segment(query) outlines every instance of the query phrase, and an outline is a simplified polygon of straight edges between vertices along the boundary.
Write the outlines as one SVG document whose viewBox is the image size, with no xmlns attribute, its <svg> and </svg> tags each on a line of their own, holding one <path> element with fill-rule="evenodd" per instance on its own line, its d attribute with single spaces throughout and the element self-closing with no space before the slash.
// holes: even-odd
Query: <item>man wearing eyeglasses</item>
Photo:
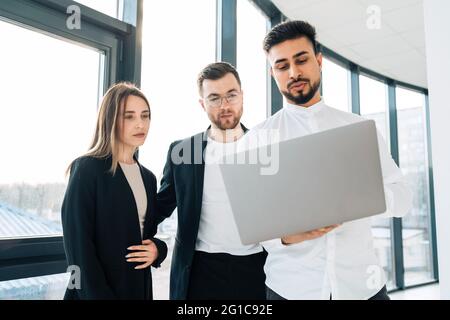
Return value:
<svg viewBox="0 0 450 320">
<path fill-rule="evenodd" d="M 170 282 L 170 299 L 206 300 L 217 299 L 225 300 L 234 299 L 265 299 L 265 277 L 263 268 L 267 254 L 260 245 L 241 245 L 217 162 L 235 151 L 235 142 L 243 136 L 247 130 L 240 122 L 243 111 L 243 95 L 239 76 L 234 67 L 227 63 L 219 62 L 206 66 L 198 75 L 199 102 L 212 123 L 206 131 L 186 139 L 173 142 L 170 146 L 161 184 L 157 197 L 157 218 L 159 222 L 170 216 L 176 207 L 178 212 L 178 227 L 172 259 Z"/>
</svg>

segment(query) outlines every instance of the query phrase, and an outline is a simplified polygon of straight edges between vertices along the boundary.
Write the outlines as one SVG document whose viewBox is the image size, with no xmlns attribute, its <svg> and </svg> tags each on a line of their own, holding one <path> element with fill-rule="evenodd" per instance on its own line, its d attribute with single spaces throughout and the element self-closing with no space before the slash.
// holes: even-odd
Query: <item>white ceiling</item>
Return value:
<svg viewBox="0 0 450 320">
<path fill-rule="evenodd" d="M 307 21 L 316 27 L 318 41 L 325 46 L 357 64 L 396 80 L 427 88 L 424 24 L 423 19 L 423 0 L 273 0 L 273 2 L 283 14 L 291 20 L 295 19 Z M 376 5 L 380 9 L 381 23 L 379 29 L 371 29 L 366 25 L 371 16 L 367 11 L 370 5 Z"/>
</svg>

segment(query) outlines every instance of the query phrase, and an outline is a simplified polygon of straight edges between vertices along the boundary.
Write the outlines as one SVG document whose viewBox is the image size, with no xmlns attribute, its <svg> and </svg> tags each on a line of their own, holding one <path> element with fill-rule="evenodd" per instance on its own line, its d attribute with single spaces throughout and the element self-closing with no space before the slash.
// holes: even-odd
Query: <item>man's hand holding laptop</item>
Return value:
<svg viewBox="0 0 450 320">
<path fill-rule="evenodd" d="M 321 237 L 335 229 L 341 225 L 342 224 L 337 224 L 333 225 L 317 229 L 301 233 L 287 236 L 281 238 L 281 242 L 285 245 L 289 245 L 299 243 L 304 241 L 311 240 Z"/>
</svg>

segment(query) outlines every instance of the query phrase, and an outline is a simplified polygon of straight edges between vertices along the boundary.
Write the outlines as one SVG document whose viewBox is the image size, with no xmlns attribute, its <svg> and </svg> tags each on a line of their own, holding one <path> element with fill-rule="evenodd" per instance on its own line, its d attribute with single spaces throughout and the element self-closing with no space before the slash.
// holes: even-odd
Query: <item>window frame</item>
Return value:
<svg viewBox="0 0 450 320">
<path fill-rule="evenodd" d="M 394 83 L 392 99 L 394 99 L 393 104 L 397 105 L 397 89 L 401 89 L 423 94 L 423 101 L 424 133 L 426 137 L 424 142 L 425 146 L 427 164 L 426 173 L 428 181 L 428 198 L 430 207 L 429 209 L 428 226 L 429 224 L 430 249 L 432 265 L 431 264 L 433 280 L 405 286 L 403 256 L 401 266 L 402 278 L 399 283 L 403 286 L 398 286 L 399 289 L 405 289 L 419 287 L 427 284 L 439 282 L 437 247 L 436 220 L 435 216 L 434 195 L 433 169 L 432 162 L 431 137 L 430 117 L 429 112 L 428 90 L 424 89 L 423 93 L 412 86 L 408 86 L 403 83 Z M 403 228 L 401 218 L 394 218 L 394 224 L 397 220 L 397 231 L 401 236 L 397 236 L 396 250 L 401 250 L 403 254 L 403 241 L 402 232 Z M 400 154 L 397 146 L 397 157 L 395 161 L 399 165 Z M 398 125 L 397 112 L 395 113 L 397 127 Z M 397 135 L 397 144 L 398 146 L 398 132 Z"/>
<path fill-rule="evenodd" d="M 103 95 L 110 85 L 118 81 L 130 81 L 140 85 L 140 70 L 141 54 L 139 37 L 142 31 L 142 0 L 124 0 L 123 16 L 128 21 L 124 22 L 92 9 L 74 1 L 64 0 L 5 0 L 0 2 L 0 20 L 63 40 L 96 49 L 104 54 L 103 62 L 104 66 L 103 74 L 99 74 L 99 81 L 103 91 L 98 94 Z M 37 237 L 4 239 L 0 240 L 0 281 L 4 281 L 62 273 L 66 272 L 67 267 L 62 236 Z M 79 6 L 82 12 L 81 19 L 82 28 L 78 30 L 70 30 L 66 28 L 67 8 L 70 4 Z"/>
</svg>

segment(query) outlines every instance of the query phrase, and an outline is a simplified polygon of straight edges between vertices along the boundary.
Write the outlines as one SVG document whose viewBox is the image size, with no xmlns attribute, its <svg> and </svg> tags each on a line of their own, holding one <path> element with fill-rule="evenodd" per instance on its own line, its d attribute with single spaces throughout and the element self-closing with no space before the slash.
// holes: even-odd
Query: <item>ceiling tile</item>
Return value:
<svg viewBox="0 0 450 320">
<path fill-rule="evenodd" d="M 337 39 L 345 46 L 350 46 L 379 40 L 395 34 L 388 26 L 385 26 L 380 29 L 368 29 L 366 25 L 362 23 L 349 23 L 324 32 L 326 37 L 333 37 Z"/>
<path fill-rule="evenodd" d="M 420 28 L 413 29 L 399 34 L 402 38 L 414 47 L 418 48 L 419 47 L 424 47 L 425 45 L 425 31 L 423 27 L 418 27 Z"/>
<path fill-rule="evenodd" d="M 413 5 L 382 14 L 382 18 L 383 22 L 387 23 L 393 30 L 399 33 L 402 32 L 406 32 L 415 29 L 421 28 L 424 29 L 423 4 L 420 2 Z"/>
<path fill-rule="evenodd" d="M 407 67 L 414 68 L 419 64 L 424 64 L 423 58 L 417 50 L 411 50 L 401 53 L 394 54 L 367 60 L 369 62 L 377 63 L 384 66 L 384 67 L 389 69 L 402 67 L 403 68 L 409 68 Z"/>
<path fill-rule="evenodd" d="M 342 47 L 334 51 L 352 62 L 357 63 L 357 61 L 361 61 L 362 57 L 348 47 Z"/>
<path fill-rule="evenodd" d="M 397 34 L 381 38 L 376 40 L 350 46 L 350 48 L 361 56 L 365 59 L 371 59 L 388 55 L 404 52 L 412 49 L 411 45 L 400 37 L 400 36 Z"/>
<path fill-rule="evenodd" d="M 284 1 L 289 2 L 289 6 L 285 4 L 286 10 L 284 13 L 288 13 L 288 17 L 291 19 L 305 20 L 314 25 L 318 32 L 341 25 L 345 22 L 348 22 L 357 20 L 366 19 L 367 14 L 365 9 L 358 0 L 345 0 L 345 6 L 342 1 L 330 0 L 323 0 L 321 1 L 316 1 L 307 5 L 305 5 L 303 1 Z"/>
</svg>

